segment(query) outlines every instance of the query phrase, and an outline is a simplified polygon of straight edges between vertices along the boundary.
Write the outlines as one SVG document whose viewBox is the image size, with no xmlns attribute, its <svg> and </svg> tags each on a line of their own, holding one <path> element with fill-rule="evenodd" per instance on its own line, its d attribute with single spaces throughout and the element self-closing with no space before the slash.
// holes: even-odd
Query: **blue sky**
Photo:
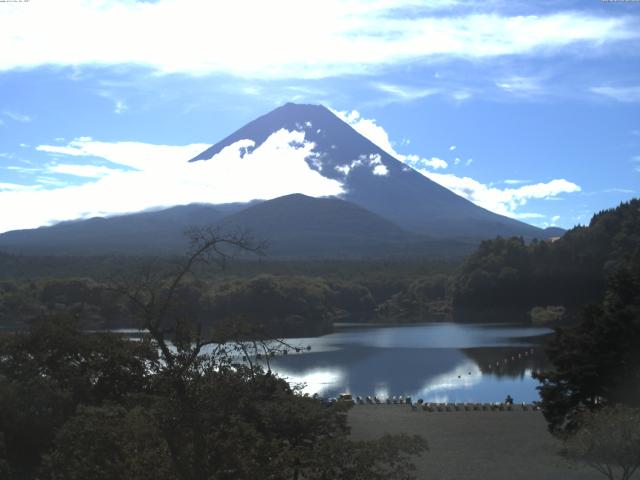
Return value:
<svg viewBox="0 0 640 480">
<path fill-rule="evenodd" d="M 556 225 L 567 227 L 587 222 L 593 213 L 640 195 L 640 2 L 591 1 L 447 0 L 251 1 L 164 0 L 137 2 L 130 0 L 33 0 L 23 3 L 0 2 L 0 232 L 63 220 L 196 201 L 232 201 L 283 194 L 296 190 L 318 195 L 338 193 L 340 187 L 300 168 L 297 161 L 307 150 L 293 152 L 278 165 L 269 161 L 269 144 L 258 157 L 237 168 L 230 157 L 207 170 L 183 166 L 185 161 L 254 118 L 286 102 L 324 103 L 369 138 L 430 178 L 486 208 L 540 226 Z M 289 143 L 289 136 L 274 138 Z"/>
</svg>

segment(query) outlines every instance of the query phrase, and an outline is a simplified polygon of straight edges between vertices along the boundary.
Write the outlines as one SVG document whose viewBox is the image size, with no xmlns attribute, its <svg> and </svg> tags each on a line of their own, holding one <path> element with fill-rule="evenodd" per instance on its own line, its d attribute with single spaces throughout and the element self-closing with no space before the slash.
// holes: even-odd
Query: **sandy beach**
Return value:
<svg viewBox="0 0 640 480">
<path fill-rule="evenodd" d="M 401 433 L 422 435 L 428 442 L 430 450 L 415 461 L 420 479 L 455 480 L 478 479 L 506 480 L 596 480 L 604 477 L 588 467 L 568 462 L 558 454 L 562 444 L 547 432 L 544 418 L 540 412 L 522 411 L 517 405 L 513 411 L 474 411 L 428 412 L 421 410 L 413 411 L 409 405 L 356 405 L 349 411 L 349 422 L 352 428 L 352 438 L 362 440 L 376 438 L 386 433 L 397 434 Z"/>
</svg>

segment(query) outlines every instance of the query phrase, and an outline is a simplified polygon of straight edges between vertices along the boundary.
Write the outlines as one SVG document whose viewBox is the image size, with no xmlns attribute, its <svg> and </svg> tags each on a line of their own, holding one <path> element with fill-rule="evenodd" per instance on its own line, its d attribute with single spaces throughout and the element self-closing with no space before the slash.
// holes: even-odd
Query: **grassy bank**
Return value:
<svg viewBox="0 0 640 480">
<path fill-rule="evenodd" d="M 540 412 L 524 411 L 518 408 L 512 411 L 428 412 L 420 410 L 414 412 L 409 405 L 356 405 L 349 411 L 349 422 L 352 428 L 352 438 L 358 440 L 377 438 L 385 433 L 397 434 L 401 433 L 422 435 L 429 443 L 430 450 L 416 460 L 419 479 L 458 480 L 482 479 L 493 480 L 596 480 L 602 477 L 587 467 L 566 462 L 558 453 L 562 445 L 547 432 L 544 418 Z"/>
</svg>

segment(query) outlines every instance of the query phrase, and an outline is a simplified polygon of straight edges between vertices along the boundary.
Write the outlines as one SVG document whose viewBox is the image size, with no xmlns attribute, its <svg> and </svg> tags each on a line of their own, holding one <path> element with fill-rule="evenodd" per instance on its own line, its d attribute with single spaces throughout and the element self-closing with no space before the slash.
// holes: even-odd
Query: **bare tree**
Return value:
<svg viewBox="0 0 640 480">
<path fill-rule="evenodd" d="M 161 353 L 165 366 L 165 373 L 171 373 L 179 386 L 183 384 L 183 376 L 199 362 L 204 349 L 211 346 L 212 350 L 207 357 L 215 362 L 229 364 L 235 359 L 249 366 L 251 371 L 263 366 L 271 372 L 270 358 L 277 354 L 302 350 L 281 338 L 276 338 L 239 317 L 228 319 L 208 319 L 204 323 L 185 311 L 178 298 L 181 290 L 200 265 L 211 266 L 224 270 L 230 260 L 241 254 L 264 255 L 267 246 L 266 242 L 257 240 L 247 231 L 226 233 L 217 227 L 193 227 L 186 232 L 190 244 L 187 254 L 177 267 L 168 272 L 156 265 L 146 265 L 137 276 L 111 280 L 112 288 L 130 301 L 139 320 L 140 329 L 147 330 Z M 215 320 L 216 328 L 210 327 Z"/>
<path fill-rule="evenodd" d="M 619 406 L 617 407 L 607 407 L 597 412 L 589 412 L 583 416 L 580 429 L 565 442 L 567 456 L 575 460 L 583 461 L 609 479 L 630 480 L 640 466 L 640 410 Z"/>
</svg>

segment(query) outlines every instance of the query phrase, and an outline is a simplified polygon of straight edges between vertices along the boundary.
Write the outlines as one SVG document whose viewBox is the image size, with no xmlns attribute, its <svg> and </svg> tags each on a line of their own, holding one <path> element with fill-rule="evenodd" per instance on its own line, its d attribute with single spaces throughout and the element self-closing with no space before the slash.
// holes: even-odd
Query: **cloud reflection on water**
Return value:
<svg viewBox="0 0 640 480">
<path fill-rule="evenodd" d="M 340 385 L 344 384 L 345 373 L 343 369 L 337 368 L 320 368 L 308 370 L 301 372 L 293 372 L 278 368 L 274 368 L 278 375 L 286 380 L 293 385 L 303 385 L 302 392 L 310 395 L 317 394 L 323 397 L 329 390 L 334 390 Z M 348 386 L 344 388 L 348 391 Z"/>
</svg>

